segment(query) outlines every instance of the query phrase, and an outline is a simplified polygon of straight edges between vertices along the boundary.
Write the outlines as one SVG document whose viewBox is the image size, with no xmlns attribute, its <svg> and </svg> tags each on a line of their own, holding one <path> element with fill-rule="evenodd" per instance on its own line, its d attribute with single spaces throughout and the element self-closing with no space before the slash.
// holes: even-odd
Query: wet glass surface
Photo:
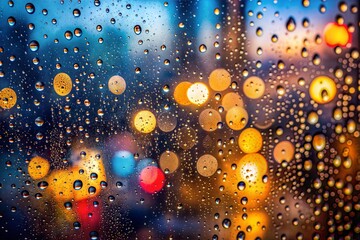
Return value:
<svg viewBox="0 0 360 240">
<path fill-rule="evenodd" d="M 359 0 L 332 0 L 167 1 L 57 0 L 41 1 L 3 0 L 0 6 L 0 239 L 282 239 L 360 239 L 360 147 Z"/>
</svg>

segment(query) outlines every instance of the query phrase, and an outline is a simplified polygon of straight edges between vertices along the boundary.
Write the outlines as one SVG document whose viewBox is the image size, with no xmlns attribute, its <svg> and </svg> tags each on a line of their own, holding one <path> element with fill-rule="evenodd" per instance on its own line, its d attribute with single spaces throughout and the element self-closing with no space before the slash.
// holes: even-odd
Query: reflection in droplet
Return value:
<svg viewBox="0 0 360 240">
<path fill-rule="evenodd" d="M 142 31 L 142 29 L 140 25 L 135 25 L 134 28 L 134 32 L 136 35 L 140 35 Z"/>
<path fill-rule="evenodd" d="M 286 25 L 286 27 L 289 32 L 293 32 L 296 28 L 296 23 L 294 18 L 292 17 L 291 17 L 287 20 Z"/>
<path fill-rule="evenodd" d="M 39 47 L 39 43 L 36 41 L 34 40 L 30 42 L 29 45 L 30 50 L 34 52 L 38 51 Z"/>
<path fill-rule="evenodd" d="M 27 3 L 25 6 L 26 11 L 30 14 L 33 14 L 35 11 L 35 6 L 31 3 Z"/>
<path fill-rule="evenodd" d="M 83 182 L 80 180 L 76 180 L 75 182 L 74 180 L 73 187 L 75 190 L 80 190 L 82 187 L 83 186 Z"/>
</svg>

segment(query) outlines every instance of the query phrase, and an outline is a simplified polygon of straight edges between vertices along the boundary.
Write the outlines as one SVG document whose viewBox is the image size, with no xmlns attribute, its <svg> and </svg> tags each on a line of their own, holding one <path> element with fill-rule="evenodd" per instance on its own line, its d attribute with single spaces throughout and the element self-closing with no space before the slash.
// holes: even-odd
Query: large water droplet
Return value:
<svg viewBox="0 0 360 240">
<path fill-rule="evenodd" d="M 33 14 L 35 11 L 35 6 L 31 3 L 27 3 L 25 6 L 26 11 L 30 14 Z"/>
<path fill-rule="evenodd" d="M 76 180 L 75 182 L 74 180 L 73 188 L 76 190 L 80 190 L 82 188 L 83 184 L 81 180 Z"/>
<path fill-rule="evenodd" d="M 142 31 L 142 29 L 140 25 L 135 25 L 134 28 L 134 32 L 136 35 L 140 35 Z"/>
<path fill-rule="evenodd" d="M 39 43 L 36 41 L 34 40 L 30 42 L 29 45 L 30 50 L 34 52 L 38 51 L 39 47 Z"/>
<path fill-rule="evenodd" d="M 227 218 L 225 218 L 222 223 L 222 226 L 227 229 L 230 228 L 231 224 L 231 220 Z"/>
<path fill-rule="evenodd" d="M 286 27 L 289 32 L 293 32 L 296 28 L 296 23 L 293 17 L 290 17 L 286 23 Z"/>
</svg>

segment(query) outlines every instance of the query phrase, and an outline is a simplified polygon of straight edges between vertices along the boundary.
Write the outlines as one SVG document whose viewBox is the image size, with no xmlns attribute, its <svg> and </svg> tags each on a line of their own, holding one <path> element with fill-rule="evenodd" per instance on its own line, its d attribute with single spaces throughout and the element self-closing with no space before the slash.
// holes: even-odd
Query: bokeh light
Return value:
<svg viewBox="0 0 360 240">
<path fill-rule="evenodd" d="M 333 23 L 329 23 L 325 26 L 324 31 L 324 38 L 327 45 L 331 47 L 339 46 L 342 47 L 346 47 L 349 42 L 350 44 L 351 40 L 351 34 L 350 34 L 347 26 L 343 24 Z"/>
<path fill-rule="evenodd" d="M 0 191 L 0 239 L 231 239 L 282 240 L 359 239 L 360 197 L 359 158 L 360 149 L 359 44 L 359 0 L 324 1 L 280 1 L 276 0 L 244 1 L 207 0 L 197 1 L 116 1 L 112 0 L 76 1 L 20 1 L 8 0 L 0 2 L 1 35 L 0 44 Z"/>
<path fill-rule="evenodd" d="M 214 69 L 209 76 L 209 86 L 215 91 L 223 91 L 230 87 L 231 81 L 231 77 L 229 72 L 225 69 Z"/>
<path fill-rule="evenodd" d="M 112 168 L 114 173 L 118 176 L 122 177 L 126 177 L 133 173 L 134 171 L 135 164 L 135 160 L 133 155 L 131 152 L 127 151 L 117 151 L 112 158 Z"/>
<path fill-rule="evenodd" d="M 119 95 L 123 93 L 126 89 L 126 83 L 124 79 L 121 76 L 115 75 L 111 77 L 110 78 L 108 82 L 108 87 L 111 93 L 116 94 L 114 95 Z"/>
<path fill-rule="evenodd" d="M 71 92 L 72 88 L 72 82 L 71 78 L 68 74 L 64 73 L 58 73 L 54 78 L 53 83 L 55 92 L 60 96 L 65 96 L 69 94 Z"/>
<path fill-rule="evenodd" d="M 337 91 L 336 85 L 334 81 L 330 78 L 326 76 L 320 76 L 313 79 L 310 85 L 309 90 L 311 98 L 316 102 L 321 104 L 325 104 L 333 100 L 336 95 Z"/>
<path fill-rule="evenodd" d="M 283 162 L 281 161 L 286 161 L 288 162 L 292 160 L 293 160 L 294 155 L 295 151 L 294 145 L 291 142 L 287 141 L 284 141 L 277 143 L 274 149 L 274 159 L 279 163 Z"/>
<path fill-rule="evenodd" d="M 0 92 L 0 107 L 4 109 L 9 109 L 15 106 L 15 105 L 17 101 L 17 95 L 15 91 L 13 89 L 9 88 L 3 88 Z"/>
<path fill-rule="evenodd" d="M 139 181 L 141 188 L 145 191 L 149 193 L 153 193 L 158 192 L 162 189 L 165 183 L 165 177 L 163 172 L 158 168 L 154 166 L 150 166 L 145 168 L 141 171 L 139 178 Z"/>
<path fill-rule="evenodd" d="M 240 130 L 244 128 L 247 125 L 248 121 L 248 114 L 246 110 L 244 108 L 240 107 L 231 107 L 226 114 L 226 122 L 229 127 L 230 128 L 234 130 Z"/>
<path fill-rule="evenodd" d="M 203 130 L 211 132 L 214 131 L 217 129 L 218 125 L 221 121 L 221 117 L 220 113 L 213 109 L 206 109 L 202 111 L 199 116 L 199 123 Z"/>
<path fill-rule="evenodd" d="M 207 86 L 203 83 L 199 82 L 197 82 L 193 84 L 187 89 L 187 97 L 191 103 L 197 105 L 201 105 L 205 103 L 208 99 L 209 95 L 209 91 Z"/>
<path fill-rule="evenodd" d="M 48 173 L 50 169 L 50 165 L 49 161 L 39 156 L 34 156 L 30 161 L 28 166 L 28 170 L 29 174 L 32 179 L 37 180 L 45 177 Z"/>
<path fill-rule="evenodd" d="M 188 100 L 187 92 L 190 87 L 192 84 L 189 82 L 185 81 L 180 83 L 175 87 L 174 94 L 174 98 L 177 103 L 181 105 L 190 105 L 191 103 L 189 99 Z"/>
<path fill-rule="evenodd" d="M 247 78 L 244 83 L 243 86 L 243 91 L 246 96 L 247 97 L 251 99 L 257 99 L 262 97 L 265 91 L 265 85 L 264 81 L 260 78 L 255 76 L 250 76 L 252 77 Z"/>
<path fill-rule="evenodd" d="M 238 143 L 241 150 L 245 153 L 254 153 L 260 151 L 262 147 L 262 142 L 263 140 L 261 134 L 257 129 L 253 128 L 248 128 L 244 130 L 243 130 L 240 135 L 238 139 Z"/>
<path fill-rule="evenodd" d="M 147 134 L 147 133 L 151 133 L 156 127 L 156 118 L 154 114 L 150 111 L 146 110 L 142 110 L 138 112 L 137 112 L 134 117 L 134 125 L 137 131 Z"/>
</svg>

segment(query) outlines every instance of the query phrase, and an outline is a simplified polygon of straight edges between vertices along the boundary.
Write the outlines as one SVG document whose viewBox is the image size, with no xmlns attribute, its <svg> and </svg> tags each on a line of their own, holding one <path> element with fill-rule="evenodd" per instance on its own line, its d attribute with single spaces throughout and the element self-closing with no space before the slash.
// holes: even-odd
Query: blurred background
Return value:
<svg viewBox="0 0 360 240">
<path fill-rule="evenodd" d="M 31 1 L 13 0 L 0 3 L 0 210 L 0 239 L 358 239 L 360 235 L 360 198 L 359 55 L 359 2 L 355 0 L 332 1 L 328 0 L 190 1 L 129 1 L 77 0 Z"/>
</svg>

